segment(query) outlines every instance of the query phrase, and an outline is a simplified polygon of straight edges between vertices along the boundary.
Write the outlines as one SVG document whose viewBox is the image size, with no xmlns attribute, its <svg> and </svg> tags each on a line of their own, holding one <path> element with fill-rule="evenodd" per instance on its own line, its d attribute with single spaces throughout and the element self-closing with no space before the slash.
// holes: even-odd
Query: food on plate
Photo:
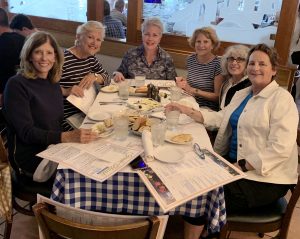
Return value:
<svg viewBox="0 0 300 239">
<path fill-rule="evenodd" d="M 176 135 L 172 137 L 171 136 L 171 141 L 178 143 L 185 143 L 190 142 L 194 139 L 193 138 L 191 134 L 179 134 L 177 135 Z"/>
<path fill-rule="evenodd" d="M 129 87 L 129 94 L 135 94 L 136 92 L 136 88 L 134 87 Z"/>
<path fill-rule="evenodd" d="M 154 124 L 162 122 L 161 121 L 161 120 L 157 118 L 147 118 L 146 122 L 146 126 L 150 126 L 150 127 Z"/>
<path fill-rule="evenodd" d="M 145 117 L 138 117 L 134 122 L 132 127 L 132 131 L 133 130 L 137 131 L 140 127 L 146 125 L 147 118 Z"/>
<path fill-rule="evenodd" d="M 95 124 L 94 126 L 93 124 L 92 131 L 97 133 L 98 135 L 105 132 L 106 131 L 106 127 L 104 123 L 102 122 Z"/>
<path fill-rule="evenodd" d="M 116 85 L 111 85 L 103 87 L 100 89 L 104 92 L 117 92 L 118 90 L 118 86 Z"/>
<path fill-rule="evenodd" d="M 131 127 L 131 129 L 133 132 L 134 133 L 139 132 L 137 133 L 142 133 L 143 130 L 146 130 L 151 131 L 151 125 L 152 125 L 156 123 L 160 123 L 161 121 L 160 119 L 154 118 L 148 118 L 144 116 L 141 116 L 137 118 Z"/>
<path fill-rule="evenodd" d="M 138 110 L 145 111 L 151 110 L 156 108 L 161 107 L 161 104 L 158 102 L 154 100 L 149 98 L 144 98 L 146 99 L 140 99 L 129 102 L 128 103 L 129 106 L 133 108 Z"/>
<path fill-rule="evenodd" d="M 151 127 L 149 126 L 143 125 L 145 126 L 141 126 L 138 130 L 138 132 L 142 133 L 145 129 L 146 130 L 151 131 Z"/>
<path fill-rule="evenodd" d="M 105 127 L 108 128 L 113 126 L 113 122 L 112 118 L 108 118 L 110 119 L 105 119 L 104 122 Z"/>
<path fill-rule="evenodd" d="M 99 122 L 92 126 L 92 131 L 96 133 L 97 133 L 98 137 L 99 137 L 103 138 L 108 136 L 112 134 L 113 133 L 113 129 L 111 124 L 108 128 L 104 122 Z"/>
<path fill-rule="evenodd" d="M 143 86 L 139 87 L 135 89 L 135 93 L 147 93 L 148 88 L 146 87 L 148 86 Z"/>
</svg>

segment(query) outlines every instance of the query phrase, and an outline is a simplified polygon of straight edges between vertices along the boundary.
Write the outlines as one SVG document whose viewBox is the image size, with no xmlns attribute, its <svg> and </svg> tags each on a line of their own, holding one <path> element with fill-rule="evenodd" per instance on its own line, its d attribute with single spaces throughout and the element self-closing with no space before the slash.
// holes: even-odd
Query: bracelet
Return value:
<svg viewBox="0 0 300 239">
<path fill-rule="evenodd" d="M 94 73 L 95 78 L 96 76 L 96 82 L 98 80 L 99 76 L 97 73 Z"/>
</svg>

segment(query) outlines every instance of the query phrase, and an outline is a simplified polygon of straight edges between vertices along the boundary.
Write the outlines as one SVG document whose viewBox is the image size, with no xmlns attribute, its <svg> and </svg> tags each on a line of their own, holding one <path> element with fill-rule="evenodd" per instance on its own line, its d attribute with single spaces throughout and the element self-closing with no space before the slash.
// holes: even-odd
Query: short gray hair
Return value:
<svg viewBox="0 0 300 239">
<path fill-rule="evenodd" d="M 100 31 L 102 41 L 105 37 L 105 29 L 102 23 L 97 21 L 87 21 L 87 22 L 83 24 L 78 26 L 76 31 L 76 35 L 80 35 L 85 34 L 89 32 L 98 31 Z"/>
<path fill-rule="evenodd" d="M 229 57 L 233 57 L 238 58 L 236 57 L 244 58 L 245 60 L 245 70 L 246 68 L 246 61 L 248 57 L 248 53 L 250 49 L 250 48 L 244 45 L 243 45 L 237 44 L 239 45 L 233 45 L 227 48 L 221 59 L 221 61 L 222 75 L 226 77 L 225 78 L 231 77 L 230 73 L 228 71 L 228 63 L 227 58 Z"/>
<path fill-rule="evenodd" d="M 151 26 L 155 26 L 159 28 L 161 32 L 161 36 L 163 33 L 164 29 L 163 24 L 160 19 L 156 17 L 151 17 L 153 18 L 148 18 L 143 22 L 142 27 L 142 33 L 144 33 L 147 29 L 147 28 Z"/>
</svg>

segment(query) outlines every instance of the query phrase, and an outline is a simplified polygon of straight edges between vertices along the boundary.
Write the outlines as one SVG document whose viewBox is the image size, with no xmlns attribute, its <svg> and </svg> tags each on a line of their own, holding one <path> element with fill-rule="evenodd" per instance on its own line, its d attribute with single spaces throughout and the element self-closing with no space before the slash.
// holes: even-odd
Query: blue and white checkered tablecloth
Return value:
<svg viewBox="0 0 300 239">
<path fill-rule="evenodd" d="M 70 169 L 58 169 L 51 197 L 54 200 L 74 207 L 92 211 L 99 211 L 108 213 L 121 214 L 150 215 L 163 215 L 163 212 L 142 181 L 136 173 L 131 173 L 119 172 L 104 182 L 102 183 L 86 177 Z M 206 216 L 208 220 L 208 231 L 212 233 L 219 231 L 226 221 L 226 212 L 225 207 L 224 192 L 222 186 L 194 199 L 168 212 L 169 216 L 177 214 L 192 217 Z"/>
</svg>

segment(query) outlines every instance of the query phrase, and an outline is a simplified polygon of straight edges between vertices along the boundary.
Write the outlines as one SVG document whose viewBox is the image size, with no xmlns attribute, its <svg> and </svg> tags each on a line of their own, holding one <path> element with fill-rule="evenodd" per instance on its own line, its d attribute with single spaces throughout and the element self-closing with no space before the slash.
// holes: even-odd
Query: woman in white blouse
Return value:
<svg viewBox="0 0 300 239">
<path fill-rule="evenodd" d="M 227 213 L 237 213 L 273 203 L 285 195 L 291 184 L 297 184 L 297 172 L 298 160 L 296 140 L 298 122 L 299 118 L 297 108 L 290 93 L 279 86 L 275 80 L 277 61 L 277 55 L 275 51 L 264 44 L 259 44 L 249 51 L 247 62 L 247 75 L 253 85 L 237 92 L 229 104 L 220 112 L 199 111 L 174 103 L 167 105 L 165 110 L 178 110 L 206 126 L 218 128 L 218 133 L 214 145 L 214 150 L 241 169 L 247 174 L 247 178 L 225 185 L 224 189 Z M 185 239 L 199 238 L 202 229 L 200 221 L 195 218 L 185 218 Z"/>
</svg>

